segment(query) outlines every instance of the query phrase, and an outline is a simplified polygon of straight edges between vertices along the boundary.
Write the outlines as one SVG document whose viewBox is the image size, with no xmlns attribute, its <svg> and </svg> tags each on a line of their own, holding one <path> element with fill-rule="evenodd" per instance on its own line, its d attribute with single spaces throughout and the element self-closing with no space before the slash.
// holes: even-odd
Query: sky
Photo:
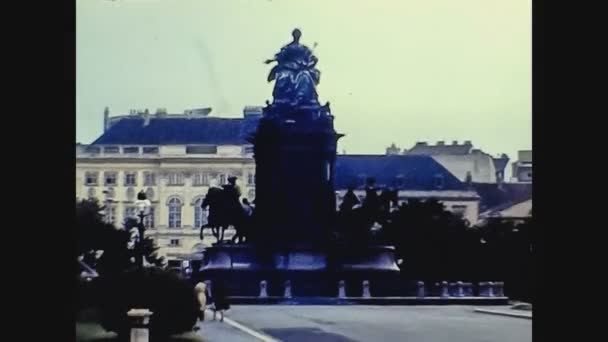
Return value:
<svg viewBox="0 0 608 342">
<path fill-rule="evenodd" d="M 272 97 L 272 84 L 265 81 L 271 66 L 262 63 L 291 41 L 291 31 L 296 27 L 302 30 L 302 43 L 314 49 L 322 79 L 317 89 L 321 103 L 330 102 L 336 130 L 346 136 L 339 141 L 339 152 L 382 154 L 391 143 L 408 149 L 418 141 L 472 141 L 475 147 L 493 155 L 506 152 L 514 162 L 520 149 L 531 149 L 532 132 L 531 101 L 531 0 L 109 0 L 77 0 L 77 89 L 76 96 L 77 142 L 90 143 L 103 133 L 103 110 L 108 105 L 111 116 L 127 114 L 130 109 L 165 108 L 171 113 L 183 113 L 185 109 L 211 107 L 214 117 L 240 117 L 244 106 L 261 106 Z"/>
</svg>

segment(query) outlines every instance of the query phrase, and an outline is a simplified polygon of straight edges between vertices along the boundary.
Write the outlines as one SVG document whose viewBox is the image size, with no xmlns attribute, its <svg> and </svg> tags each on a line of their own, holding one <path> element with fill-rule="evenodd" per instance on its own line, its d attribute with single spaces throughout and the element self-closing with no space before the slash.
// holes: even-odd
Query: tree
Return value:
<svg viewBox="0 0 608 342">
<path fill-rule="evenodd" d="M 118 228 L 111 224 L 103 221 L 102 208 L 96 199 L 85 199 L 76 203 L 76 219 L 77 253 L 76 257 L 82 257 L 87 263 L 96 268 L 100 275 L 113 275 L 137 266 L 132 261 L 134 251 L 128 248 L 130 238 L 129 229 L 138 223 L 138 219 L 126 219 L 123 228 Z M 148 262 L 157 266 L 164 266 L 164 258 L 158 255 L 158 248 L 151 239 L 146 238 L 143 245 L 144 256 Z"/>
<path fill-rule="evenodd" d="M 471 247 L 475 238 L 475 232 L 470 229 L 462 218 L 446 210 L 442 203 L 434 199 L 423 201 L 412 199 L 401 205 L 398 210 L 391 213 L 390 219 L 383 229 L 383 236 L 385 243 L 395 245 L 397 257 L 403 259 L 404 274 L 423 280 L 437 281 L 463 278 L 468 272 L 467 268 L 471 261 Z"/>
</svg>

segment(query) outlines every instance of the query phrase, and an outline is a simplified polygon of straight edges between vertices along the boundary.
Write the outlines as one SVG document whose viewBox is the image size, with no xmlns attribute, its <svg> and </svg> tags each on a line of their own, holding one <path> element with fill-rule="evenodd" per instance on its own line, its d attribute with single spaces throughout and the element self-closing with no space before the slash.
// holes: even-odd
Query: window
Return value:
<svg viewBox="0 0 608 342">
<path fill-rule="evenodd" d="M 126 192 L 126 195 L 127 201 L 134 201 L 135 199 L 135 192 L 134 188 L 130 187 L 129 187 Z"/>
<path fill-rule="evenodd" d="M 195 173 L 193 176 L 193 185 L 199 185 L 197 186 L 208 185 L 209 183 L 209 178 L 207 173 Z"/>
<path fill-rule="evenodd" d="M 91 198 L 91 199 L 96 197 L 96 189 L 92 187 L 88 189 L 88 197 Z"/>
<path fill-rule="evenodd" d="M 435 175 L 434 180 L 434 184 L 435 188 L 440 189 L 444 187 L 444 179 L 443 175 L 437 174 L 439 175 Z"/>
<path fill-rule="evenodd" d="M 466 205 L 453 205 L 452 208 L 452 213 L 462 218 L 465 215 L 467 207 Z"/>
<path fill-rule="evenodd" d="M 250 191 L 249 189 L 248 195 L 248 199 L 249 201 L 253 201 L 255 198 L 255 191 L 256 190 L 252 189 Z"/>
<path fill-rule="evenodd" d="M 247 184 L 250 185 L 255 185 L 255 175 L 253 173 L 249 173 L 248 176 Z"/>
<path fill-rule="evenodd" d="M 104 191 L 104 192 L 106 196 L 106 200 L 111 200 L 115 198 L 115 192 L 114 188 L 109 188 L 108 190 Z"/>
<path fill-rule="evenodd" d="M 527 175 L 530 179 L 532 176 L 532 172 L 528 172 Z"/>
<path fill-rule="evenodd" d="M 108 205 L 107 204 L 104 210 L 105 215 L 104 216 L 104 221 L 107 223 L 115 225 L 116 215 L 116 207 Z"/>
<path fill-rule="evenodd" d="M 152 206 L 149 208 L 149 212 L 148 215 L 144 217 L 144 226 L 147 228 L 154 228 L 155 226 L 155 208 L 156 207 Z"/>
<path fill-rule="evenodd" d="M 86 172 L 85 175 L 85 185 L 90 186 L 94 186 L 98 185 L 98 181 L 99 173 L 97 172 Z"/>
<path fill-rule="evenodd" d="M 253 154 L 254 152 L 254 147 L 252 146 L 245 146 L 244 149 L 244 153 L 247 154 Z"/>
<path fill-rule="evenodd" d="M 195 214 L 194 217 L 194 229 L 199 229 L 202 225 L 207 224 L 207 219 L 208 211 L 203 209 L 201 206 L 202 204 L 203 198 L 200 198 L 195 202 L 194 207 Z"/>
<path fill-rule="evenodd" d="M 155 173 L 151 172 L 144 172 L 143 177 L 144 175 L 144 186 L 155 186 L 156 184 L 156 180 Z"/>
<path fill-rule="evenodd" d="M 128 218 L 136 218 L 138 217 L 137 208 L 132 206 L 130 206 L 125 208 L 124 217 L 125 221 Z"/>
<path fill-rule="evenodd" d="M 138 154 L 139 152 L 139 147 L 124 147 L 123 149 L 123 153 L 126 154 Z"/>
<path fill-rule="evenodd" d="M 159 153 L 159 148 L 157 147 L 143 147 L 142 150 L 143 153 L 146 154 L 155 154 Z"/>
<path fill-rule="evenodd" d="M 127 186 L 136 186 L 137 184 L 137 172 L 128 172 L 126 173 L 125 174 L 124 185 Z"/>
<path fill-rule="evenodd" d="M 227 178 L 225 174 L 221 174 L 219 178 L 220 180 L 220 185 L 223 185 L 227 183 Z"/>
<path fill-rule="evenodd" d="M 177 198 L 173 198 L 168 201 L 169 212 L 169 228 L 181 228 L 181 210 L 182 205 L 181 201 Z"/>
<path fill-rule="evenodd" d="M 180 240 L 178 239 L 170 239 L 170 246 L 179 246 L 180 244 Z"/>
<path fill-rule="evenodd" d="M 97 154 L 101 152 L 101 148 L 99 147 L 94 146 L 90 146 L 85 148 L 85 152 L 95 154 Z"/>
<path fill-rule="evenodd" d="M 152 201 L 154 198 L 154 194 L 155 196 L 154 190 L 152 188 L 148 188 L 146 191 L 146 196 L 148 200 Z"/>
<path fill-rule="evenodd" d="M 186 149 L 186 153 L 189 154 L 216 154 L 217 152 L 217 146 L 213 145 L 209 145 L 207 146 L 187 146 Z"/>
<path fill-rule="evenodd" d="M 104 185 L 107 186 L 113 186 L 117 184 L 117 172 L 105 172 L 104 175 Z"/>
<path fill-rule="evenodd" d="M 104 153 L 110 154 L 114 154 L 119 153 L 119 147 L 117 146 L 109 146 L 104 148 Z"/>
<path fill-rule="evenodd" d="M 170 173 L 168 179 L 168 184 L 171 185 L 183 185 L 184 183 L 184 178 L 182 173 Z"/>
</svg>

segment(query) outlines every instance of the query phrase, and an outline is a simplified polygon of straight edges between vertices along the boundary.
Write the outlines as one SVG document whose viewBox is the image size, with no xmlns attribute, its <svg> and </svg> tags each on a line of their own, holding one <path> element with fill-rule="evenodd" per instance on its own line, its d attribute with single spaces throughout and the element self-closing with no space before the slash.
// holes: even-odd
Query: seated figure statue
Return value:
<svg viewBox="0 0 608 342">
<path fill-rule="evenodd" d="M 318 97 L 315 87 L 319 84 L 320 76 L 320 71 L 315 68 L 318 60 L 309 48 L 299 42 L 301 35 L 300 29 L 295 29 L 292 33 L 293 41 L 281 48 L 274 58 L 265 61 L 266 64 L 277 62 L 268 75 L 268 82 L 275 80 L 275 84 L 273 92 L 274 104 L 295 106 L 318 105 Z"/>
</svg>

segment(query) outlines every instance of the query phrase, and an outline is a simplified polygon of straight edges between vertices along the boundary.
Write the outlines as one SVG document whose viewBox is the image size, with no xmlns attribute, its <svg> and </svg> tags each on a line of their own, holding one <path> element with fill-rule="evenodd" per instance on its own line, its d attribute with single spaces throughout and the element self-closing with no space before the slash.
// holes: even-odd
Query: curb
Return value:
<svg viewBox="0 0 608 342">
<path fill-rule="evenodd" d="M 470 305 L 483 306 L 487 305 L 491 306 L 504 305 L 508 304 L 508 297 L 404 297 L 373 297 L 369 298 L 355 297 L 346 297 L 342 298 L 330 297 L 294 297 L 289 299 L 282 297 L 276 297 L 272 296 L 264 297 L 234 296 L 229 298 L 230 304 L 249 305 L 407 305 Z"/>
<path fill-rule="evenodd" d="M 227 317 L 224 315 L 224 322 L 239 330 L 264 342 L 283 342 L 263 333 L 252 329 Z M 212 313 L 212 311 L 208 309 L 206 310 Z"/>
<path fill-rule="evenodd" d="M 532 320 L 532 314 L 528 315 L 524 314 L 507 312 L 492 310 L 474 308 L 474 312 L 482 313 L 495 315 L 512 317 L 528 319 Z"/>
</svg>

